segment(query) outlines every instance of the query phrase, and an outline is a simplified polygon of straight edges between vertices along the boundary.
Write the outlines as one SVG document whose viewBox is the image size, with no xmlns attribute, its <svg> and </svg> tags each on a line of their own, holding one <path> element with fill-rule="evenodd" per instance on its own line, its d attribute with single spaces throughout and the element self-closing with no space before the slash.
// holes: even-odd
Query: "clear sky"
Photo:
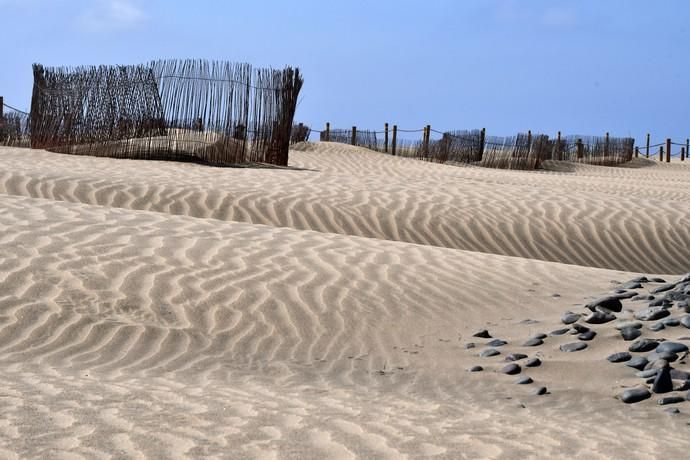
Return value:
<svg viewBox="0 0 690 460">
<path fill-rule="evenodd" d="M 690 0 L 426 0 L 422 1 L 254 0 L 237 1 L 183 0 L 0 0 L 2 39 L 0 66 L 0 93 L 8 103 L 29 109 L 32 83 L 31 64 L 59 65 L 139 63 L 158 58 L 195 57 L 249 62 L 257 66 L 299 66 L 306 78 L 296 119 L 318 128 L 329 120 L 333 127 L 381 129 L 385 121 L 407 128 L 419 128 L 428 123 L 438 130 L 486 128 L 489 135 L 509 135 L 529 129 L 541 133 L 602 134 L 636 137 L 639 145 L 648 131 L 655 142 L 669 136 L 678 141 L 690 136 Z"/>
</svg>

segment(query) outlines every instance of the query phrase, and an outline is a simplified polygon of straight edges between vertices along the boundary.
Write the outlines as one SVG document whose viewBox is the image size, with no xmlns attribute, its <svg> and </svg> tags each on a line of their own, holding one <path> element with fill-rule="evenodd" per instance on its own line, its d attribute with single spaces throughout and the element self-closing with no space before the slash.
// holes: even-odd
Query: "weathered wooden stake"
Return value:
<svg viewBox="0 0 690 460">
<path fill-rule="evenodd" d="M 647 133 L 646 138 L 646 158 L 649 158 L 650 154 L 650 135 L 651 134 Z"/>
<path fill-rule="evenodd" d="M 659 146 L 659 161 L 663 161 L 664 146 Z"/>
<path fill-rule="evenodd" d="M 635 156 L 636 158 L 639 157 L 639 148 L 637 145 L 635 148 Z"/>
<path fill-rule="evenodd" d="M 357 129 L 356 126 L 354 126 L 352 127 L 351 140 L 351 145 L 355 146 L 356 144 L 357 133 Z"/>
<path fill-rule="evenodd" d="M 387 153 L 388 153 L 389 133 L 389 127 L 388 123 L 385 123 L 384 128 L 384 152 Z"/>
<path fill-rule="evenodd" d="M 4 117 L 4 100 L 3 96 L 0 96 L 0 120 L 1 122 Z"/>
<path fill-rule="evenodd" d="M 531 150 L 532 142 L 532 135 L 531 130 L 528 130 L 528 152 L 532 151 Z"/>
<path fill-rule="evenodd" d="M 326 123 L 325 134 L 326 132 L 325 139 L 326 141 L 330 141 L 330 123 L 328 122 Z"/>
<path fill-rule="evenodd" d="M 690 156 L 690 139 L 686 139 L 686 147 L 685 149 L 686 155 Z"/>
<path fill-rule="evenodd" d="M 480 135 L 478 162 L 482 160 L 485 147 L 486 129 L 482 128 Z"/>
<path fill-rule="evenodd" d="M 553 159 L 560 160 L 562 159 L 561 150 L 561 131 L 558 131 L 557 133 L 557 137 L 556 148 L 557 158 L 553 158 Z"/>
<path fill-rule="evenodd" d="M 685 157 L 686 151 L 685 147 L 681 147 L 680 161 L 684 161 Z"/>
<path fill-rule="evenodd" d="M 604 156 L 607 157 L 609 153 L 609 132 L 606 132 L 605 137 Z"/>
<path fill-rule="evenodd" d="M 397 137 L 397 125 L 393 125 L 392 138 L 392 155 L 394 156 L 396 155 Z"/>
<path fill-rule="evenodd" d="M 577 149 L 577 159 L 579 160 L 583 158 L 583 144 L 582 139 L 577 139 L 576 143 Z"/>
<path fill-rule="evenodd" d="M 424 151 L 428 156 L 429 151 L 430 135 L 431 127 L 430 125 L 426 125 L 425 129 L 424 144 Z"/>
<path fill-rule="evenodd" d="M 666 140 L 666 162 L 670 162 L 671 146 L 671 140 L 672 139 L 668 138 Z"/>
</svg>

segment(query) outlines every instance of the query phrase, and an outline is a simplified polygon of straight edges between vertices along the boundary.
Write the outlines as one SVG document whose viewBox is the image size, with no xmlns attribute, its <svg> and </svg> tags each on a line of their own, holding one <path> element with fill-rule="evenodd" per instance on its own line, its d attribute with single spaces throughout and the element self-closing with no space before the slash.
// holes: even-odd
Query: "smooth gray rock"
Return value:
<svg viewBox="0 0 690 460">
<path fill-rule="evenodd" d="M 570 343 L 564 344 L 559 347 L 561 351 L 566 352 L 575 352 L 583 350 L 587 348 L 587 343 L 583 342 L 572 342 L 574 343 Z"/>
<path fill-rule="evenodd" d="M 665 282 L 667 281 L 662 278 L 656 277 L 654 278 L 650 278 L 650 280 L 649 281 L 653 283 L 667 283 Z"/>
<path fill-rule="evenodd" d="M 688 328 L 690 328 L 690 315 L 684 315 L 680 320 L 680 324 L 685 327 Z"/>
<path fill-rule="evenodd" d="M 465 345 L 465 349 L 472 349 L 476 347 L 476 344 L 472 342 L 470 342 Z"/>
<path fill-rule="evenodd" d="M 648 361 L 645 357 L 641 356 L 637 356 L 632 358 L 624 364 L 627 366 L 639 370 L 637 371 L 642 371 L 648 363 Z"/>
<path fill-rule="evenodd" d="M 667 283 L 652 289 L 650 292 L 651 294 L 655 294 L 664 292 L 672 289 L 675 288 L 676 284 L 674 283 Z"/>
<path fill-rule="evenodd" d="M 661 322 L 657 322 L 649 326 L 648 329 L 654 332 L 658 332 L 665 329 L 665 325 Z"/>
<path fill-rule="evenodd" d="M 524 359 L 528 357 L 526 354 L 518 353 L 513 353 L 508 355 L 505 359 L 505 360 L 510 362 L 517 361 Z"/>
<path fill-rule="evenodd" d="M 619 396 L 619 399 L 626 404 L 630 404 L 642 401 L 647 399 L 651 397 L 651 393 L 645 388 L 634 388 L 623 391 Z"/>
<path fill-rule="evenodd" d="M 619 330 L 619 331 L 625 328 L 629 328 L 640 329 L 643 327 L 643 323 L 638 321 L 625 320 L 621 320 L 621 321 L 616 322 L 615 326 L 614 324 L 615 329 Z"/>
<path fill-rule="evenodd" d="M 672 379 L 681 380 L 690 380 L 690 373 L 676 369 L 671 369 L 671 375 Z"/>
<path fill-rule="evenodd" d="M 483 329 L 474 334 L 473 333 L 473 337 L 484 338 L 492 338 L 488 330 L 484 329 Z"/>
<path fill-rule="evenodd" d="M 509 342 L 499 339 L 494 339 L 486 344 L 487 346 L 492 347 L 500 347 L 505 345 Z"/>
<path fill-rule="evenodd" d="M 596 334 L 596 332 L 591 330 L 586 332 L 582 333 L 577 336 L 578 339 L 584 341 L 590 341 L 595 338 Z"/>
<path fill-rule="evenodd" d="M 533 336 L 533 338 L 542 339 L 546 339 L 548 337 L 547 334 L 542 333 L 538 333 Z"/>
<path fill-rule="evenodd" d="M 515 375 L 520 373 L 521 371 L 521 366 L 517 364 L 513 363 L 505 366 L 499 372 L 510 375 Z"/>
<path fill-rule="evenodd" d="M 476 365 L 478 366 L 474 366 L 468 369 L 469 372 L 479 372 L 483 371 L 483 368 L 484 367 Z"/>
<path fill-rule="evenodd" d="M 605 309 L 611 312 L 620 312 L 622 309 L 622 304 L 620 298 L 614 295 L 611 295 L 599 298 L 598 298 L 584 306 L 594 312 L 597 307 Z"/>
<path fill-rule="evenodd" d="M 629 348 L 629 352 L 645 352 L 653 350 L 658 346 L 659 342 L 655 340 L 644 338 L 634 341 Z"/>
<path fill-rule="evenodd" d="M 576 322 L 581 318 L 581 314 L 575 313 L 568 311 L 562 316 L 561 321 L 562 322 L 567 325 L 572 324 Z"/>
<path fill-rule="evenodd" d="M 658 352 L 658 349 L 646 356 L 648 360 L 651 364 L 652 363 L 658 360 L 663 360 L 669 362 L 674 362 L 678 359 L 678 355 L 676 353 L 665 351 L 667 352 Z"/>
<path fill-rule="evenodd" d="M 665 368 L 660 369 L 656 376 L 652 385 L 652 391 L 657 394 L 667 393 L 673 391 L 673 384 L 669 368 L 665 366 Z"/>
<path fill-rule="evenodd" d="M 584 321 L 589 324 L 602 324 L 607 323 L 616 319 L 616 316 L 609 312 L 605 312 L 597 310 L 586 317 Z"/>
<path fill-rule="evenodd" d="M 653 361 L 651 361 L 645 366 L 645 370 L 657 369 L 656 370 L 667 368 L 669 367 L 669 362 L 664 359 L 657 359 Z"/>
<path fill-rule="evenodd" d="M 658 372 L 658 369 L 645 369 L 647 370 L 640 371 L 635 374 L 636 376 L 637 377 L 646 379 L 651 377 L 655 377 Z"/>
<path fill-rule="evenodd" d="M 651 307 L 635 312 L 634 315 L 635 319 L 642 321 L 654 321 L 669 316 L 670 312 L 666 309 L 662 307 Z"/>
<path fill-rule="evenodd" d="M 570 328 L 561 328 L 563 329 L 558 329 L 550 333 L 551 336 L 558 336 L 566 334 L 569 330 L 570 332 Z"/>
<path fill-rule="evenodd" d="M 658 405 L 664 405 L 675 404 L 680 403 L 685 401 L 685 398 L 680 396 L 668 396 L 670 397 L 666 397 L 658 399 L 657 402 Z"/>
<path fill-rule="evenodd" d="M 576 332 L 574 333 L 583 333 L 592 330 L 588 327 L 577 323 L 572 325 L 572 329 Z"/>
<path fill-rule="evenodd" d="M 636 339 L 641 336 L 642 332 L 638 329 L 633 327 L 626 327 L 622 329 L 621 328 L 620 333 L 621 335 L 625 341 L 631 341 Z"/>
<path fill-rule="evenodd" d="M 677 353 L 681 353 L 689 351 L 689 347 L 685 344 L 677 342 L 665 341 L 658 345 L 655 351 L 658 353 L 667 352 Z"/>
<path fill-rule="evenodd" d="M 485 358 L 500 355 L 500 351 L 497 350 L 493 348 L 489 348 L 484 350 L 480 352 L 479 356 L 483 358 Z"/>
<path fill-rule="evenodd" d="M 531 358 L 525 363 L 525 367 L 533 368 L 534 367 L 539 367 L 542 363 L 540 359 L 538 358 Z"/>
<path fill-rule="evenodd" d="M 540 387 L 536 389 L 535 389 L 532 394 L 535 395 L 543 395 L 547 394 L 548 391 L 546 387 Z"/>
<path fill-rule="evenodd" d="M 680 320 L 674 317 L 670 317 L 663 320 L 662 321 L 663 324 L 667 327 L 676 327 L 680 325 Z"/>
<path fill-rule="evenodd" d="M 668 308 L 670 307 L 672 303 L 670 300 L 663 298 L 654 298 L 656 299 L 650 301 L 648 305 L 648 307 L 659 307 Z"/>
<path fill-rule="evenodd" d="M 524 344 L 523 342 L 523 346 L 527 347 L 531 347 L 543 345 L 544 341 L 541 339 L 534 337 L 525 342 Z"/>
<path fill-rule="evenodd" d="M 634 278 L 628 282 L 637 283 L 648 283 L 649 281 L 649 280 L 645 275 Z"/>
<path fill-rule="evenodd" d="M 643 287 L 641 283 L 639 282 L 634 281 L 630 281 L 621 285 L 620 288 L 629 290 L 632 289 L 639 289 Z"/>
<path fill-rule="evenodd" d="M 654 296 L 650 295 L 638 295 L 634 297 L 630 300 L 637 301 L 649 301 L 654 299 Z"/>
<path fill-rule="evenodd" d="M 619 352 L 608 356 L 607 359 L 610 362 L 615 363 L 619 363 L 629 361 L 632 357 L 631 353 L 625 352 Z"/>
<path fill-rule="evenodd" d="M 515 383 L 520 385 L 529 384 L 533 383 L 533 379 L 531 377 L 527 376 L 523 376 L 519 378 Z"/>
</svg>

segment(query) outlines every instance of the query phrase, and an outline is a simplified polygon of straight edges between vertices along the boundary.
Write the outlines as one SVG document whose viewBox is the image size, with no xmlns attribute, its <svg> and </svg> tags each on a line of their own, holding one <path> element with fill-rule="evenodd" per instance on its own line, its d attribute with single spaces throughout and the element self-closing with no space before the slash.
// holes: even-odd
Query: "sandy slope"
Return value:
<svg viewBox="0 0 690 460">
<path fill-rule="evenodd" d="M 574 458 L 682 458 L 690 447 L 686 413 L 671 417 L 649 401 L 631 408 L 611 397 L 635 381 L 627 371 L 602 359 L 621 345 L 612 333 L 604 333 L 585 353 L 563 354 L 557 349 L 568 337 L 551 337 L 538 353 L 546 363 L 529 374 L 553 393 L 539 398 L 496 371 L 501 360 L 482 361 L 464 345 L 481 326 L 510 341 L 514 351 L 537 352 L 514 346 L 533 334 L 557 329 L 560 314 L 632 277 L 633 273 L 535 260 L 537 256 L 558 255 L 566 263 L 578 258 L 605 266 L 648 264 L 661 273 L 680 272 L 688 232 L 681 183 L 687 176 L 686 166 L 674 165 L 638 169 L 580 168 L 574 173 L 523 173 L 434 165 L 329 147 L 322 151 L 294 153 L 294 164 L 319 171 L 219 170 L 180 164 L 126 162 L 0 149 L 4 192 L 0 202 L 0 457 L 60 457 L 399 458 L 437 455 L 441 458 Z M 528 210 L 524 197 L 538 201 L 559 191 L 601 197 L 595 202 L 558 195 L 565 210 L 521 215 L 497 197 Z M 572 212 L 578 218 L 568 244 L 558 244 L 562 221 L 550 219 Z M 484 245 L 498 255 L 443 247 L 450 242 Z M 480 362 L 488 368 L 482 375 L 466 373 L 466 367 Z M 619 220 L 634 201 L 633 225 Z M 532 250 L 535 258 L 508 257 L 500 254 Z M 661 245 L 648 235 L 665 234 L 673 244 Z M 506 231 L 480 234 L 490 222 Z M 217 209 L 223 219 L 199 219 Z M 601 235 L 604 241 L 587 241 L 584 235 Z M 319 176 L 292 184 L 302 174 Z M 454 235 L 437 240 L 424 238 L 439 234 Z M 624 248 L 633 241 L 641 254 Z M 551 233 L 551 243 L 535 243 Z M 494 197 L 481 206 L 484 192 Z"/>
<path fill-rule="evenodd" d="M 127 161 L 64 155 L 21 149 L 3 149 L 0 158 L 0 192 L 11 194 L 261 224 L 377 238 L 620 270 L 678 273 L 686 271 L 690 253 L 690 190 L 686 185 L 690 165 L 677 163 L 632 168 L 578 167 L 569 172 L 520 172 L 471 167 L 453 167 L 397 158 L 339 144 L 305 146 L 291 153 L 291 165 L 306 170 L 221 169 L 178 163 Z"/>
</svg>

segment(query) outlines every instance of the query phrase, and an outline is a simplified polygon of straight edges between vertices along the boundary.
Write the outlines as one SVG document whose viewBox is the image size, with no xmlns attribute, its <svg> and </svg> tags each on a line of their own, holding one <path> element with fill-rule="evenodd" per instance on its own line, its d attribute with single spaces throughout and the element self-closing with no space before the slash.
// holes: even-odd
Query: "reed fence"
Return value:
<svg viewBox="0 0 690 460">
<path fill-rule="evenodd" d="M 220 166 L 248 163 L 264 163 L 286 166 L 296 105 L 303 81 L 299 70 L 288 67 L 282 70 L 256 69 L 247 64 L 199 60 L 159 60 L 148 64 L 129 66 L 97 66 L 70 68 L 46 68 L 38 64 L 34 65 L 34 85 L 30 117 L 31 147 L 66 153 L 122 158 L 191 161 Z"/>
</svg>

